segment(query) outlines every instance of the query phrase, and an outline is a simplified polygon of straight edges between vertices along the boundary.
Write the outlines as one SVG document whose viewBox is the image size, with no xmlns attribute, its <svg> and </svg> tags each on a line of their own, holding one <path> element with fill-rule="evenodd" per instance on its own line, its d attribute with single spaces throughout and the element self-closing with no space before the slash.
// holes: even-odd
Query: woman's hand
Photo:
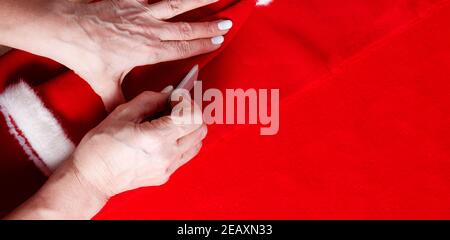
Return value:
<svg viewBox="0 0 450 240">
<path fill-rule="evenodd" d="M 181 59 L 213 51 L 219 48 L 223 41 L 223 37 L 231 27 L 231 21 L 222 21 L 198 23 L 188 23 L 184 22 L 170 23 L 165 21 L 184 12 L 210 4 L 218 0 L 165 0 L 149 6 L 145 1 L 131 0 L 106 0 L 97 3 L 77 5 L 69 14 L 81 30 L 81 35 L 77 38 L 75 46 L 81 49 L 73 50 L 79 53 L 76 57 L 69 57 L 66 64 L 76 71 L 82 77 L 102 96 L 107 106 L 114 106 L 120 98 L 120 86 L 125 75 L 134 67 L 168 61 Z"/>
<path fill-rule="evenodd" d="M 213 51 L 219 48 L 224 40 L 223 36 L 227 33 L 232 26 L 232 22 L 227 20 L 220 20 L 212 22 L 194 23 L 179 22 L 173 23 L 165 21 L 180 14 L 219 1 L 217 0 L 166 0 L 153 4 L 149 4 L 143 0 L 105 0 L 93 3 L 76 3 L 60 0 L 2 0 L 0 7 L 0 19 L 11 19 L 0 25 L 0 30 L 5 31 L 5 36 L 0 37 L 0 44 L 17 48 L 50 58 L 59 62 L 73 70 L 88 82 L 95 92 L 101 96 L 107 109 L 111 110 L 123 101 L 121 90 L 121 84 L 126 74 L 136 66 L 148 65 L 166 61 L 177 60 Z"/>
<path fill-rule="evenodd" d="M 175 106 L 171 116 L 167 116 L 151 121 L 145 120 L 167 108 L 170 93 L 145 92 L 130 102 L 118 107 L 101 124 L 86 135 L 73 154 L 51 177 L 40 191 L 22 206 L 9 216 L 10 219 L 85 219 L 90 218 L 101 209 L 108 199 L 114 195 L 125 191 L 148 186 L 158 186 L 164 184 L 174 172 L 198 154 L 207 133 L 207 127 L 203 124 L 201 110 L 194 104 L 189 95 L 182 95 L 182 101 Z"/>
<path fill-rule="evenodd" d="M 201 116 L 202 112 L 192 101 L 189 95 L 183 96 L 183 101 L 173 109 L 182 109 L 182 116 L 175 116 L 174 114 L 151 121 L 145 121 L 148 117 L 163 110 L 168 104 L 168 94 L 151 92 L 145 92 L 127 104 L 120 106 L 102 123 L 86 135 L 73 155 L 72 162 L 81 179 L 84 179 L 108 197 L 129 190 L 147 186 L 158 186 L 167 182 L 170 176 L 180 167 L 197 155 L 202 145 L 202 141 L 208 132 Z M 199 122 L 179 120 L 190 120 L 195 117 Z"/>
</svg>

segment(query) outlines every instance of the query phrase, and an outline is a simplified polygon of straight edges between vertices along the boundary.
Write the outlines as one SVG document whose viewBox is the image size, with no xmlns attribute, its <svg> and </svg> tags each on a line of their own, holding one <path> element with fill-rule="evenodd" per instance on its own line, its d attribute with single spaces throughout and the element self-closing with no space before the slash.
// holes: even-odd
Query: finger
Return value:
<svg viewBox="0 0 450 240">
<path fill-rule="evenodd" d="M 170 139 L 176 142 L 185 136 L 189 135 L 197 130 L 202 127 L 203 123 L 202 113 L 199 107 L 194 104 L 188 93 L 183 93 L 183 97 L 177 98 L 181 90 L 177 90 L 172 93 L 172 97 L 173 98 L 169 99 L 177 102 L 173 108 L 170 116 L 166 116 L 155 119 L 151 121 L 147 121 L 141 124 L 142 129 L 146 132 L 147 130 L 152 131 L 158 129 L 162 133 L 165 138 Z M 166 99 L 166 104 L 170 106 L 168 99 Z"/>
<path fill-rule="evenodd" d="M 149 10 L 151 11 L 151 15 L 156 18 L 161 20 L 165 20 L 169 19 L 186 12 L 217 2 L 219 0 L 164 0 L 150 5 Z"/>
<path fill-rule="evenodd" d="M 114 112 L 114 113 L 118 118 L 129 121 L 133 121 L 138 123 L 143 121 L 143 120 L 156 113 L 161 112 L 164 108 L 168 107 L 168 99 L 171 93 L 164 92 L 160 93 L 148 91 L 146 91 L 135 98 L 131 101 L 118 107 Z"/>
<path fill-rule="evenodd" d="M 171 98 L 171 104 L 174 105 L 171 113 L 171 117 L 174 121 L 174 123 L 179 124 L 183 127 L 183 125 L 196 125 L 196 128 L 194 130 L 201 127 L 204 124 L 203 119 L 203 115 L 201 110 L 199 106 L 191 99 L 190 94 L 187 90 L 183 89 L 177 89 L 172 93 Z"/>
<path fill-rule="evenodd" d="M 222 36 L 228 33 L 228 32 L 232 27 L 234 23 L 230 20 L 224 20 L 220 21 L 195 23 L 180 22 L 176 23 L 168 23 L 164 25 L 158 33 L 161 40 L 165 41 L 174 40 L 193 40 L 198 39 L 211 38 L 217 36 Z"/>
<path fill-rule="evenodd" d="M 182 154 L 181 158 L 171 164 L 167 170 L 170 176 L 171 175 L 181 167 L 183 166 L 191 160 L 196 156 L 197 156 L 200 151 L 202 147 L 202 143 L 201 142 L 199 143 L 187 151 L 183 154 Z"/>
<path fill-rule="evenodd" d="M 172 93 L 171 99 L 172 103 L 176 103 L 172 110 L 170 118 L 171 118 L 173 123 L 179 132 L 179 136 L 177 139 L 181 138 L 190 134 L 200 128 L 201 128 L 204 123 L 203 120 L 203 114 L 199 106 L 197 106 L 191 98 L 188 90 L 178 89 Z"/>
<path fill-rule="evenodd" d="M 198 129 L 188 135 L 185 136 L 177 140 L 178 146 L 181 152 L 185 152 L 187 151 L 194 146 L 198 144 L 204 140 L 207 134 L 207 126 L 204 124 Z"/>
<path fill-rule="evenodd" d="M 160 57 L 159 61 L 163 62 L 184 59 L 214 51 L 220 48 L 224 41 L 224 36 L 215 37 L 210 39 L 203 39 L 187 41 L 165 41 L 161 43 L 162 45 L 159 55 Z"/>
</svg>

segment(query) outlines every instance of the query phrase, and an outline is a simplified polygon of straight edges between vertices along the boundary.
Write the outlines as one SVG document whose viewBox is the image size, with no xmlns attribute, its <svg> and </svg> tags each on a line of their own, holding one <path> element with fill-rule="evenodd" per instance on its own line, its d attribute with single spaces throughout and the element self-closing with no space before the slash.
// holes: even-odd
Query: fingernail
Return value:
<svg viewBox="0 0 450 240">
<path fill-rule="evenodd" d="M 233 22 L 230 20 L 223 20 L 224 21 L 220 21 L 218 24 L 218 26 L 219 30 L 221 30 L 222 31 L 231 29 L 233 26 Z"/>
<path fill-rule="evenodd" d="M 218 36 L 211 39 L 212 44 L 217 45 L 219 45 L 223 43 L 225 39 L 224 38 L 223 36 Z"/>
<path fill-rule="evenodd" d="M 161 91 L 161 93 L 171 93 L 173 91 L 174 87 L 171 85 L 168 86 Z"/>
</svg>

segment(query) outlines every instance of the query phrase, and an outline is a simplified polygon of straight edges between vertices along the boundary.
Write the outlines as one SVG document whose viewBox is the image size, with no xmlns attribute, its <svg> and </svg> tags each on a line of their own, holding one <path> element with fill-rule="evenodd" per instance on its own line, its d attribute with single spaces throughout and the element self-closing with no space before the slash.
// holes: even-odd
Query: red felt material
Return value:
<svg viewBox="0 0 450 240">
<path fill-rule="evenodd" d="M 211 126 L 209 137 L 200 156 L 176 173 L 168 184 L 163 187 L 142 189 L 118 195 L 98 214 L 97 219 L 222 219 L 286 219 L 347 219 L 450 218 L 450 44 L 450 3 L 445 0 L 355 0 L 345 1 L 275 0 L 271 6 L 256 9 L 235 5 L 220 12 L 238 22 L 230 44 L 220 54 L 135 70 L 127 79 L 124 89 L 129 99 L 144 88 L 158 90 L 165 84 L 177 81 L 195 61 L 202 63 L 201 77 L 206 87 L 227 88 L 281 88 L 281 123 L 279 136 L 259 137 L 259 126 Z M 69 73 L 56 78 L 46 75 L 61 84 L 37 82 L 39 93 L 47 97 L 45 101 L 56 109 L 55 113 L 75 141 L 96 122 L 104 116 L 97 98 L 82 81 Z M 22 61 L 33 61 L 33 57 L 17 52 L 0 58 L 0 77 L 11 81 L 12 69 L 25 65 Z M 71 108 L 75 104 L 74 99 L 55 104 L 56 99 L 64 99 L 58 93 L 65 83 L 68 78 L 81 94 L 87 94 L 80 106 Z M 7 149 L 0 146 L 6 157 L 0 164 L 24 172 L 26 162 L 21 155 L 16 166 L 12 162 L 13 152 L 20 152 L 18 147 Z M 60 71 L 57 65 L 46 61 L 44 70 L 35 78 Z M 34 183 L 39 176 L 22 174 L 21 186 Z M 14 146 L 13 140 L 2 140 L 9 146 Z"/>
</svg>

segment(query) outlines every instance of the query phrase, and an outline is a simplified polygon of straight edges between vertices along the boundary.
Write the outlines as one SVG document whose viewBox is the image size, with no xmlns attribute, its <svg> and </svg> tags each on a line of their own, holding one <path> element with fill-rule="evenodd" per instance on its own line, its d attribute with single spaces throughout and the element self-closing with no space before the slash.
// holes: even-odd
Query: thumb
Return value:
<svg viewBox="0 0 450 240">
<path fill-rule="evenodd" d="M 119 118 L 129 121 L 133 121 L 139 123 L 151 116 L 157 113 L 162 111 L 168 107 L 168 101 L 171 91 L 174 88 L 170 86 L 161 92 L 161 93 L 149 91 L 144 92 L 129 102 L 123 105 L 117 109 Z"/>
</svg>

